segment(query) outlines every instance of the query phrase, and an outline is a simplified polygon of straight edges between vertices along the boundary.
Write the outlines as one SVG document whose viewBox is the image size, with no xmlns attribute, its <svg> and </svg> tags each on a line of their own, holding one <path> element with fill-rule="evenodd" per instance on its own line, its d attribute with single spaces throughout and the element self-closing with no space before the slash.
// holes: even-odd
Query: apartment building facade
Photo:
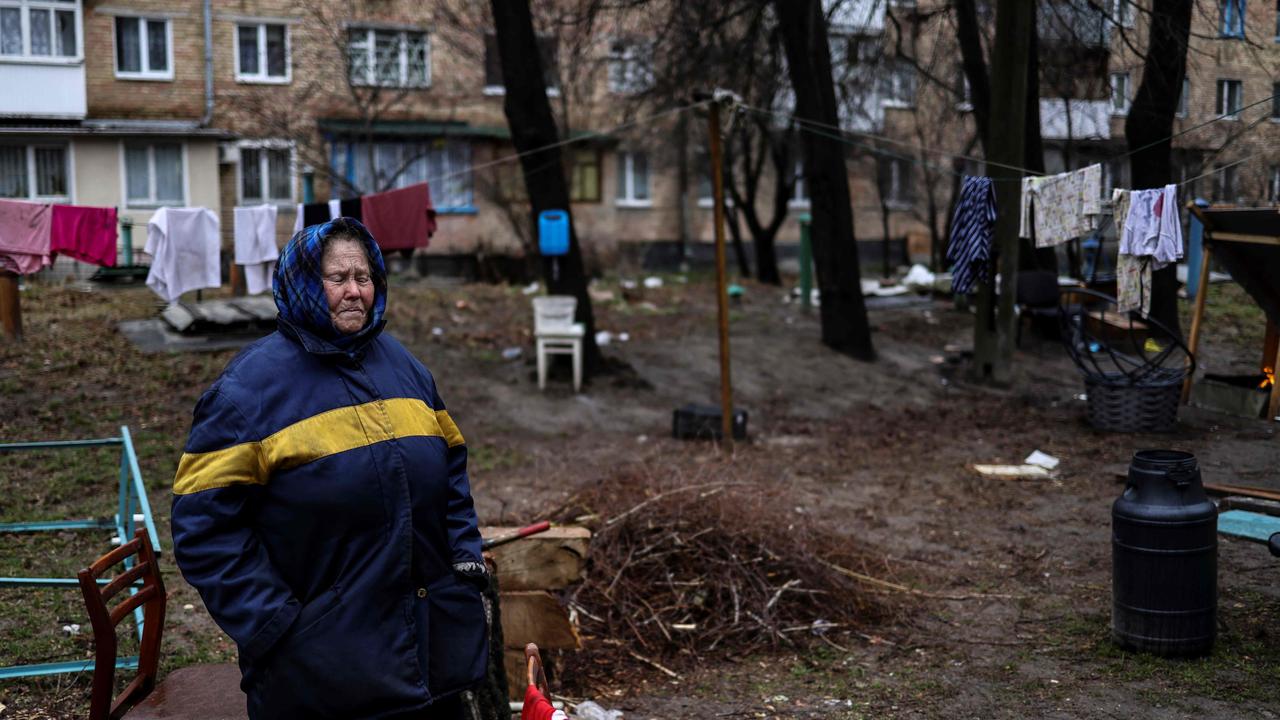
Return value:
<svg viewBox="0 0 1280 720">
<path fill-rule="evenodd" d="M 0 0 L 0 178 L 0 196 L 116 207 L 138 227 L 163 205 L 200 205 L 220 212 L 229 246 L 234 206 L 270 202 L 280 206 L 280 239 L 294 223 L 294 205 L 309 194 L 319 201 L 430 180 L 441 223 L 428 255 L 519 254 L 530 242 L 519 167 L 513 160 L 496 46 L 481 4 L 455 0 L 425 6 L 405 0 L 367 2 L 268 0 Z M 859 241 L 905 240 L 916 259 L 938 252 L 959 173 L 980 171 L 980 153 L 958 59 L 953 22 L 941 1 L 854 0 L 832 5 L 829 28 Z M 661 30 L 624 18 L 598 24 L 582 37 L 547 33 L 541 42 L 551 101 L 571 143 L 564 148 L 578 234 L 589 257 L 604 265 L 626 245 L 712 239 L 710 189 L 700 115 L 689 112 L 650 117 L 656 110 L 631 101 L 646 87 L 648 35 Z M 1280 194 L 1280 102 L 1267 101 L 1280 90 L 1280 18 L 1274 3 L 1238 0 L 1198 0 L 1186 86 L 1175 130 L 1175 159 L 1188 194 L 1247 204 L 1275 202 Z M 1127 185 L 1123 122 L 1141 75 L 1149 1 L 1109 0 L 1105 12 L 1078 0 L 1049 0 L 1041 4 L 1041 121 L 1049 172 L 1103 161 L 1109 184 Z M 778 241 L 786 245 L 799 235 L 795 215 L 806 208 L 805 183 L 800 175 Z M 758 202 L 770 201 L 767 183 Z"/>
</svg>

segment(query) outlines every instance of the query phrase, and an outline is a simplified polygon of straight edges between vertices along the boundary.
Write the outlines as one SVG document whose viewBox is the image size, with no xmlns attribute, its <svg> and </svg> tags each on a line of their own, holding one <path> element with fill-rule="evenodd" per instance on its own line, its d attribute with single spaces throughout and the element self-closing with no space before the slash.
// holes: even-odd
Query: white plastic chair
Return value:
<svg viewBox="0 0 1280 720">
<path fill-rule="evenodd" d="M 579 392 L 582 378 L 582 343 L 585 332 L 585 325 L 573 321 L 576 310 L 577 298 L 573 296 L 540 296 L 533 299 L 538 381 L 540 390 L 545 390 L 548 356 L 556 354 L 568 354 L 572 356 L 574 392 Z"/>
</svg>

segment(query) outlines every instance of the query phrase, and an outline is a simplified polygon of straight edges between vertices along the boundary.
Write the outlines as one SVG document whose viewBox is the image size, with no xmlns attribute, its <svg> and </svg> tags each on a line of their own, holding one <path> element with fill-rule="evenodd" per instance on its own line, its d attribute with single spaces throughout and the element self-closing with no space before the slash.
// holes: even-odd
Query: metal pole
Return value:
<svg viewBox="0 0 1280 720">
<path fill-rule="evenodd" d="M 19 286 L 18 276 L 12 272 L 0 271 L 0 328 L 4 337 L 13 342 L 21 342 L 23 333 L 22 329 Z"/>
<path fill-rule="evenodd" d="M 132 235 L 133 225 L 131 217 L 120 217 L 123 258 L 123 267 L 129 267 L 133 265 L 133 246 Z"/>
<path fill-rule="evenodd" d="M 807 312 L 811 307 L 812 279 L 811 217 L 808 213 L 804 213 L 799 216 L 800 229 L 799 266 L 799 281 L 802 309 Z"/>
<path fill-rule="evenodd" d="M 720 119 L 720 101 L 709 104 L 710 161 L 712 165 L 712 174 L 714 198 L 714 219 L 719 335 L 722 445 L 726 449 L 731 449 L 733 444 L 732 423 L 732 392 L 730 370 L 730 356 L 728 326 L 728 312 L 724 206 L 724 189 L 721 169 L 722 157 Z"/>
</svg>

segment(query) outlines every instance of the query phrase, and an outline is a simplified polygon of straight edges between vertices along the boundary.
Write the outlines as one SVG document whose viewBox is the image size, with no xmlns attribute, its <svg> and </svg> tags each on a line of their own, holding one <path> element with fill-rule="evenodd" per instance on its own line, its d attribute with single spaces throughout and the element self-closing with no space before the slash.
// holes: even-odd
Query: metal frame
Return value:
<svg viewBox="0 0 1280 720">
<path fill-rule="evenodd" d="M 32 522 L 0 523 L 0 533 L 40 532 L 74 530 L 111 529 L 117 532 L 112 544 L 119 544 L 133 537 L 137 523 L 143 523 L 150 537 L 153 549 L 158 554 L 161 550 L 152 513 L 128 427 L 121 426 L 119 437 L 81 440 L 4 443 L 0 445 L 0 454 L 19 451 L 121 446 L 121 451 L 116 512 L 113 518 Z M 43 675 L 89 671 L 94 668 L 94 660 L 78 660 L 67 662 L 21 665 L 0 667 L 0 680 Z M 60 587 L 64 588 L 79 587 L 78 578 L 35 577 L 31 578 L 0 577 L 0 588 Z M 124 657 L 117 661 L 116 668 L 129 669 L 137 667 L 137 657 Z M 142 609 L 138 608 L 134 613 L 138 635 L 141 640 L 143 626 Z M 132 566 L 132 557 L 125 560 L 126 569 Z M 129 588 L 131 593 L 137 593 L 138 583 Z M 98 584 L 106 584 L 110 579 L 100 579 Z"/>
</svg>

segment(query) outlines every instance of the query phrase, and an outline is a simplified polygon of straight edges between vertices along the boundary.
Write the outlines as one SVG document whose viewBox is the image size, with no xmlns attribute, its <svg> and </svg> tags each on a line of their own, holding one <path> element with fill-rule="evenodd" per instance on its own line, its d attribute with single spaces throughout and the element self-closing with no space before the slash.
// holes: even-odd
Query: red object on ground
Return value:
<svg viewBox="0 0 1280 720">
<path fill-rule="evenodd" d="M 61 205 L 52 206 L 52 215 L 50 235 L 50 254 L 68 256 L 77 260 L 111 268 L 116 265 L 117 245 L 117 212 L 115 208 L 107 208 Z"/>
<path fill-rule="evenodd" d="M 530 684 L 527 688 L 521 715 L 521 720 L 551 720 L 555 714 L 555 709 L 534 684 Z"/>
<path fill-rule="evenodd" d="M 432 204 L 428 183 L 420 183 L 403 188 L 363 196 L 361 200 L 361 212 L 364 223 L 383 251 L 410 249 L 428 246 L 430 236 L 436 231 L 436 212 Z"/>
</svg>

